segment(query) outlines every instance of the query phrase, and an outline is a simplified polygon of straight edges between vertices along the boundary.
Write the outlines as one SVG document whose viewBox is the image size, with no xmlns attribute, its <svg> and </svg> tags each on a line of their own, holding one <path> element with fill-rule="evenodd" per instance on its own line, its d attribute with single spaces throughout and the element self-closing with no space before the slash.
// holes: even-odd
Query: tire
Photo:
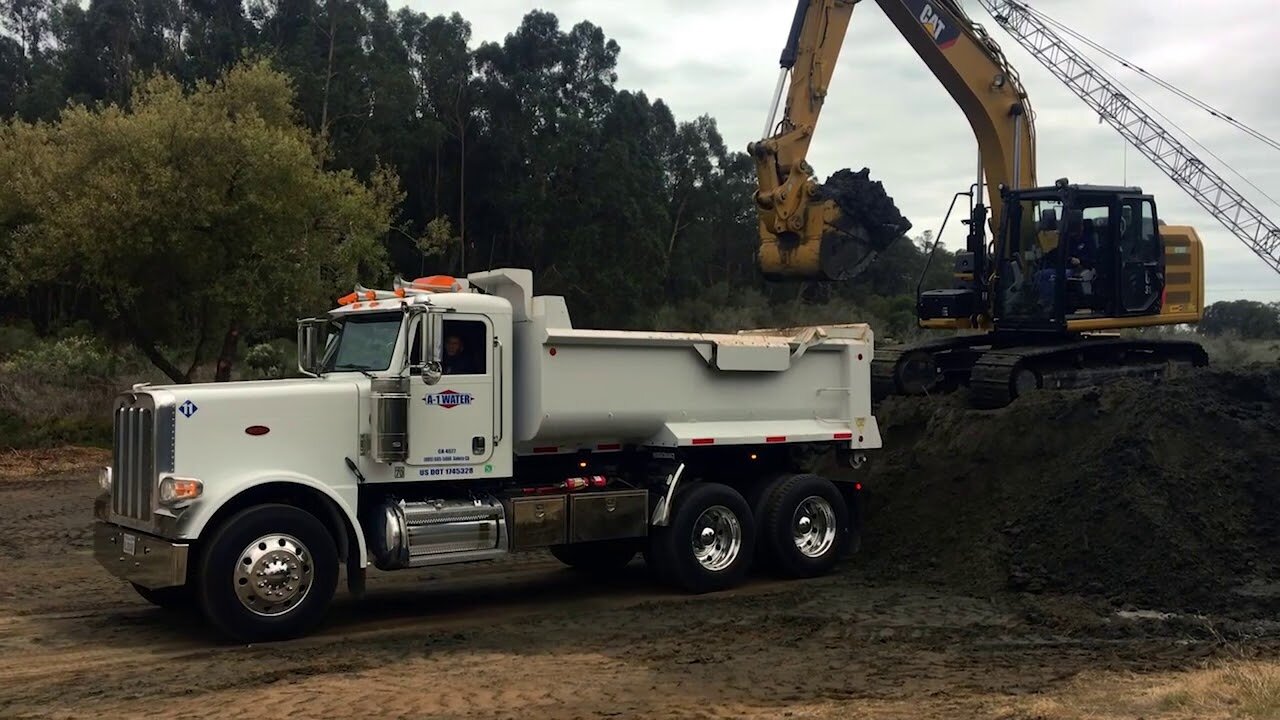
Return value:
<svg viewBox="0 0 1280 720">
<path fill-rule="evenodd" d="M 771 545 L 765 535 L 767 526 L 763 521 L 766 516 L 771 499 L 790 476 L 785 474 L 763 478 L 749 488 L 745 496 L 752 509 L 752 513 L 757 525 L 757 537 L 754 562 L 756 567 L 765 571 L 770 571 L 776 568 L 777 560 L 774 556 Z"/>
<path fill-rule="evenodd" d="M 674 499 L 669 526 L 652 528 L 650 554 L 660 577 L 668 583 L 695 594 L 719 591 L 740 585 L 753 562 L 756 543 L 756 524 L 748 502 L 735 490 L 720 483 L 695 483 L 681 490 Z M 704 556 L 700 561 L 700 551 L 705 551 Z"/>
<path fill-rule="evenodd" d="M 594 542 L 553 546 L 549 548 L 551 554 L 562 563 L 576 570 L 591 574 L 610 574 L 619 571 L 628 565 L 640 549 L 635 540 L 612 540 Z"/>
<path fill-rule="evenodd" d="M 278 504 L 267 504 L 249 508 L 236 514 L 215 531 L 206 545 L 197 571 L 200 605 L 207 619 L 221 632 L 245 643 L 287 639 L 306 634 L 320 623 L 335 592 L 338 576 L 338 558 L 335 543 L 326 527 L 312 515 L 295 507 Z M 257 591 L 249 580 L 265 572 L 275 573 L 277 592 L 284 596 L 270 596 L 271 585 Z"/>
<path fill-rule="evenodd" d="M 131 583 L 134 590 L 145 600 L 151 604 L 169 611 L 180 611 L 192 609 L 195 605 L 195 594 L 190 585 L 151 589 L 135 583 Z"/>
<path fill-rule="evenodd" d="M 785 478 L 766 499 L 761 531 L 761 541 L 772 561 L 772 569 L 784 576 L 792 578 L 816 577 L 828 573 L 838 561 L 849 541 L 851 529 L 847 504 L 838 489 L 828 479 L 812 474 L 801 474 Z"/>
</svg>

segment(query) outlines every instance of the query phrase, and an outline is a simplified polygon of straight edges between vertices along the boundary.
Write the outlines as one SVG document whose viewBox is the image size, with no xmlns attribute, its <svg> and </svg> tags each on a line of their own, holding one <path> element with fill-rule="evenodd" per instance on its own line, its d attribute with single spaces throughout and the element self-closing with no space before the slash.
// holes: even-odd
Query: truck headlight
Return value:
<svg viewBox="0 0 1280 720">
<path fill-rule="evenodd" d="M 112 466 L 104 466 L 99 468 L 98 481 L 101 489 L 106 492 L 110 492 L 112 485 Z"/>
<path fill-rule="evenodd" d="M 187 503 L 200 497 L 203 491 L 203 482 L 194 478 L 168 476 L 163 478 L 159 486 L 159 499 L 161 504 L 170 507 L 178 506 Z"/>
</svg>

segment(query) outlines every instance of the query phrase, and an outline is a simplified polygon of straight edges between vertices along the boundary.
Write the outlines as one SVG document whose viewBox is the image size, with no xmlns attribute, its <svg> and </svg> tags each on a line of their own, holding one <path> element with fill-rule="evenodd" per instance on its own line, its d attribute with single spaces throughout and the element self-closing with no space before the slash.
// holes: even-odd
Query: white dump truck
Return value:
<svg viewBox="0 0 1280 720">
<path fill-rule="evenodd" d="M 99 475 L 103 491 L 96 502 L 95 556 L 103 566 L 159 606 L 198 608 L 219 631 L 246 642 L 304 635 L 322 621 L 344 567 L 351 592 L 361 594 L 368 566 L 390 570 L 499 559 L 511 552 L 543 549 L 571 567 L 596 574 L 617 570 L 641 553 L 658 578 L 690 592 L 716 591 L 739 584 L 753 563 L 792 578 L 823 574 L 857 544 L 860 484 L 813 474 L 808 464 L 822 454 L 857 468 L 881 442 L 871 407 L 872 330 L 860 324 L 714 334 L 574 329 L 562 297 L 532 295 L 532 273 L 504 268 L 461 277 L 433 276 L 374 291 L 360 286 L 323 317 L 298 322 L 299 379 L 134 387 L 114 402 L 114 460 Z"/>
</svg>

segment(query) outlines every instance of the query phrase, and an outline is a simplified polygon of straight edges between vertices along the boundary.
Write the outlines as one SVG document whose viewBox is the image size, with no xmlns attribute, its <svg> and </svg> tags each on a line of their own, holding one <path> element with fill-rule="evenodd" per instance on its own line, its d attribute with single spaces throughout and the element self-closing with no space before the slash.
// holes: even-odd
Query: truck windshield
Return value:
<svg viewBox="0 0 1280 720">
<path fill-rule="evenodd" d="M 341 320 L 327 352 L 324 371 L 383 371 L 388 369 L 391 363 L 403 316 L 397 313 L 357 314 L 348 316 Z"/>
</svg>

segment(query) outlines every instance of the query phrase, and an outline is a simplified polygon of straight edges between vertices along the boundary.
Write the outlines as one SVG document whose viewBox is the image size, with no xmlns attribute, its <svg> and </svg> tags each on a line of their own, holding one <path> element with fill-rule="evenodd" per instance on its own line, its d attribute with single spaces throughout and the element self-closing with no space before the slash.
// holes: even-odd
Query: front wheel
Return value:
<svg viewBox="0 0 1280 720">
<path fill-rule="evenodd" d="M 734 488 L 718 483 L 696 483 L 679 491 L 674 500 L 669 526 L 652 528 L 650 555 L 662 578 L 689 592 L 702 593 L 717 591 L 736 586 L 742 582 L 754 559 L 756 529 L 754 517 L 746 500 Z"/>
<path fill-rule="evenodd" d="M 214 533 L 203 554 L 198 573 L 201 605 L 207 618 L 221 631 L 239 640 L 247 642 L 286 639 L 304 634 L 319 624 L 336 589 L 338 566 L 336 545 L 325 526 L 311 514 L 291 506 L 270 504 L 248 508 L 232 517 Z"/>
</svg>

